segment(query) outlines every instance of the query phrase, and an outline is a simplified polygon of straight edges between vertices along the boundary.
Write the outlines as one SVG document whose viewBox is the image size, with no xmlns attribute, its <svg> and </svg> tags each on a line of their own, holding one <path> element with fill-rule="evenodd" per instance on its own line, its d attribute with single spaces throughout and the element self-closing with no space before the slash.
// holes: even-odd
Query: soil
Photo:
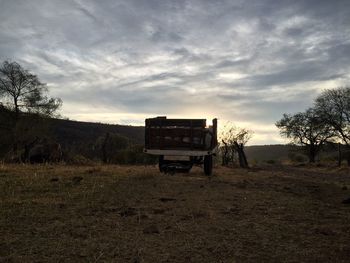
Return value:
<svg viewBox="0 0 350 263">
<path fill-rule="evenodd" d="M 350 201 L 350 172 L 348 168 L 275 166 L 256 167 L 250 169 L 214 168 L 214 176 L 204 176 L 202 169 L 195 168 L 188 174 L 163 175 L 159 173 L 156 166 L 108 166 L 98 165 L 90 166 L 38 165 L 0 165 L 0 227 L 1 231 L 0 248 L 0 262 L 11 262 L 200 262 L 350 262 Z"/>
</svg>

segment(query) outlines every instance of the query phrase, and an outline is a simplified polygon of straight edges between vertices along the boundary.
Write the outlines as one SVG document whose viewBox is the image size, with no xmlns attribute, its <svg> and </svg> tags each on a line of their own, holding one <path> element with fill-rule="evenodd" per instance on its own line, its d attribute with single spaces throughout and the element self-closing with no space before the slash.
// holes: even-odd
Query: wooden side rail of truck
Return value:
<svg viewBox="0 0 350 263">
<path fill-rule="evenodd" d="M 145 120 L 145 147 L 144 152 L 148 154 L 159 155 L 159 168 L 161 172 L 174 172 L 178 171 L 185 172 L 189 172 L 194 164 L 203 164 L 205 175 L 212 175 L 213 161 L 213 156 L 215 149 L 217 146 L 217 119 L 213 119 L 213 125 L 208 127 L 206 125 L 206 119 L 168 119 L 165 117 L 157 117 L 155 118 L 150 118 Z"/>
</svg>

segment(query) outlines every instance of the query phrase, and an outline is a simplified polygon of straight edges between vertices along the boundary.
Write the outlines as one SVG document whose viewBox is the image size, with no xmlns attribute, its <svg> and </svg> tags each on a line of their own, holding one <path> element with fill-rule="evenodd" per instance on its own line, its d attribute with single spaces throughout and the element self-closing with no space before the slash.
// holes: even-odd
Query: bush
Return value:
<svg viewBox="0 0 350 263">
<path fill-rule="evenodd" d="M 293 162 L 297 162 L 300 163 L 305 162 L 307 161 L 307 157 L 304 155 L 300 153 L 290 152 L 288 155 L 289 159 Z"/>
<path fill-rule="evenodd" d="M 93 164 L 93 161 L 80 154 L 75 154 L 65 153 L 63 159 L 67 164 L 80 165 L 86 165 Z"/>
<path fill-rule="evenodd" d="M 133 145 L 127 149 L 121 150 L 117 152 L 113 155 L 111 159 L 111 163 L 122 164 L 132 164 L 130 165 L 139 164 L 156 164 L 158 161 L 158 157 L 143 153 L 143 146 L 141 145 Z"/>
</svg>

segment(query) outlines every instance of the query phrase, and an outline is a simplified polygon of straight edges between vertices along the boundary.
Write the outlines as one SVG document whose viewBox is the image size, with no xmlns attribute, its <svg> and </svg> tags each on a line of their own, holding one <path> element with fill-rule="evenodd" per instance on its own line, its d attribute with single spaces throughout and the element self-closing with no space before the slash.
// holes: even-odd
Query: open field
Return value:
<svg viewBox="0 0 350 263">
<path fill-rule="evenodd" d="M 0 165 L 0 228 L 1 232 L 0 247 L 0 261 L 13 262 L 192 262 L 350 262 L 350 205 L 341 202 L 350 197 L 350 174 L 349 169 L 293 167 L 273 167 L 253 168 L 248 170 L 217 168 L 212 178 L 205 177 L 198 168 L 189 174 L 161 175 L 155 167 L 133 166 L 91 166 L 87 167 L 55 166 Z"/>
</svg>

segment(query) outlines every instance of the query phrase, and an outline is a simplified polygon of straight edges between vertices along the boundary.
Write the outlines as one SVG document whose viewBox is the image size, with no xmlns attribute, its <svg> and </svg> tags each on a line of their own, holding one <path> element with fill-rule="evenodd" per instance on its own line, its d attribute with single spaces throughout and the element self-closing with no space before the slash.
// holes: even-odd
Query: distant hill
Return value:
<svg viewBox="0 0 350 263">
<path fill-rule="evenodd" d="M 55 141 L 59 142 L 64 150 L 81 154 L 92 159 L 96 156 L 96 142 L 99 137 L 104 137 L 108 133 L 113 133 L 121 135 L 128 138 L 132 144 L 144 144 L 144 127 L 138 126 L 117 125 L 88 122 L 77 121 L 58 119 L 50 119 L 49 122 L 51 137 L 53 137 Z"/>
<path fill-rule="evenodd" d="M 144 126 L 137 126 L 117 125 L 97 123 L 77 121 L 58 119 L 52 119 L 50 124 L 53 136 L 65 149 L 69 149 L 73 147 L 80 152 L 88 156 L 89 149 L 94 147 L 97 138 L 101 136 L 105 136 L 107 132 L 112 133 L 117 133 L 130 139 L 134 144 L 144 144 Z M 295 146 L 287 145 L 259 145 L 257 146 L 246 146 L 245 149 L 249 161 L 254 161 L 283 160 L 288 159 L 288 154 L 297 148 Z"/>
<path fill-rule="evenodd" d="M 89 158 L 94 159 L 101 155 L 101 150 L 98 149 L 97 142 L 103 140 L 107 133 L 120 135 L 128 138 L 132 145 L 136 145 L 141 153 L 144 142 L 144 126 L 136 126 L 98 123 L 58 119 L 47 119 L 45 130 L 48 130 L 48 134 L 46 131 L 39 136 L 47 136 L 53 140 L 61 144 L 63 151 L 67 153 L 82 155 Z M 303 154 L 303 150 L 300 146 L 284 145 L 257 145 L 253 146 L 246 146 L 245 150 L 249 163 L 272 161 L 279 161 L 291 159 L 300 160 L 307 160 L 307 157 Z M 11 134 L 6 126 L 10 126 L 12 112 L 8 110 L 0 104 L 0 157 L 5 155 L 11 148 Z M 321 153 L 318 158 L 327 159 L 336 159 L 338 155 L 338 146 L 333 144 L 329 143 Z M 346 151 L 345 146 L 342 146 L 344 152 Z"/>
<path fill-rule="evenodd" d="M 249 162 L 253 162 L 255 161 L 260 162 L 271 161 L 269 160 L 278 161 L 288 160 L 300 162 L 304 161 L 308 161 L 308 158 L 303 147 L 294 145 L 260 145 L 256 146 L 246 146 L 245 151 Z M 325 144 L 320 152 L 317 156 L 316 161 L 320 160 L 327 161 L 337 161 L 338 155 L 338 144 L 329 142 Z M 345 157 L 347 150 L 346 146 L 342 144 L 341 149 L 343 154 L 343 158 Z"/>
<path fill-rule="evenodd" d="M 245 152 L 249 161 L 251 162 L 254 161 L 259 161 L 257 162 L 264 161 L 275 160 L 275 161 L 288 159 L 291 152 L 296 152 L 299 147 L 290 145 L 257 145 L 255 146 L 246 146 L 245 148 Z M 300 153 L 300 148 L 299 151 Z"/>
<path fill-rule="evenodd" d="M 97 139 L 104 136 L 108 133 L 115 133 L 126 137 L 134 144 L 144 145 L 144 127 L 142 126 L 116 125 L 90 122 L 77 121 L 61 119 L 49 119 L 48 124 L 50 132 L 50 136 L 57 142 L 59 142 L 64 150 L 72 151 L 92 158 L 96 155 L 95 148 Z M 261 146 L 246 146 L 245 149 L 249 161 L 263 161 L 287 159 L 289 151 L 294 147 L 287 145 L 263 145 Z M 11 112 L 3 108 L 0 108 L 0 117 Z M 1 145 L 1 140 L 0 141 L 0 147 Z"/>
<path fill-rule="evenodd" d="M 73 142 L 96 140 L 99 136 L 103 136 L 107 133 L 117 133 L 124 136 L 129 138 L 133 143 L 140 144 L 144 144 L 144 127 L 140 126 L 119 125 L 88 122 L 77 121 L 58 119 L 50 119 L 51 124 L 50 124 L 53 134 L 58 141 L 62 143 L 69 143 Z"/>
</svg>

